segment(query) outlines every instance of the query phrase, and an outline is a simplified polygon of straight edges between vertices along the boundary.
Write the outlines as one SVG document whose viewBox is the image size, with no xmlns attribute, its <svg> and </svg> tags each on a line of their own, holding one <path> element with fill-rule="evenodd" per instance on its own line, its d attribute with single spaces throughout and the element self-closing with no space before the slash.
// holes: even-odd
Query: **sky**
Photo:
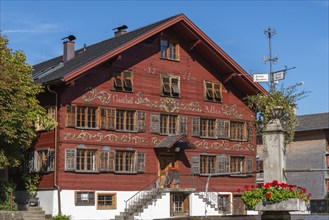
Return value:
<svg viewBox="0 0 329 220">
<path fill-rule="evenodd" d="M 129 31 L 142 27 L 177 14 L 183 13 L 244 69 L 251 75 L 258 73 L 269 73 L 270 65 L 263 62 L 264 57 L 269 57 L 269 40 L 264 33 L 269 27 L 277 32 L 271 39 L 273 57 L 278 56 L 278 62 L 273 67 L 273 71 L 296 67 L 286 73 L 285 79 L 279 81 L 277 88 L 290 86 L 301 82 L 305 83 L 298 90 L 305 90 L 310 92 L 308 96 L 298 101 L 297 115 L 314 114 L 325 112 L 329 112 L 329 75 L 328 64 L 329 0 L 319 0 L 251 1 L 247 0 L 215 1 L 178 0 L 156 1 L 117 1 L 77 0 L 73 1 L 45 0 L 24 1 L 12 0 L 0 0 L 0 32 L 9 39 L 9 46 L 13 51 L 22 50 L 27 57 L 27 62 L 33 65 L 63 54 L 62 38 L 72 34 L 76 37 L 76 48 L 82 48 L 84 44 L 90 45 L 104 40 L 113 37 L 113 28 L 126 24 Z M 261 83 L 262 86 L 268 90 L 268 83 Z"/>
</svg>

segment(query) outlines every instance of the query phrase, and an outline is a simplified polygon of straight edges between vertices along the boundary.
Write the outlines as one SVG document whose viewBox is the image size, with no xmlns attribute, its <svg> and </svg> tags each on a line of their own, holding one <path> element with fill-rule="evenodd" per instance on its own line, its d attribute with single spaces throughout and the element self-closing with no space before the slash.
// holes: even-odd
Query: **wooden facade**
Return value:
<svg viewBox="0 0 329 220">
<path fill-rule="evenodd" d="M 266 91 L 257 84 L 254 84 L 246 73 L 240 67 L 182 14 L 154 28 L 149 33 L 137 37 L 123 46 L 86 64 L 80 68 L 73 69 L 57 83 L 46 83 L 48 89 L 39 99 L 44 106 L 56 106 L 58 126 L 54 130 L 40 133 L 33 149 L 39 152 L 48 148 L 46 157 L 43 161 L 45 168 L 39 185 L 39 189 L 47 189 L 101 191 L 139 191 L 154 181 L 157 187 L 166 188 L 194 189 L 203 192 L 208 176 L 213 175 L 210 186 L 215 192 L 234 192 L 241 186 L 255 184 L 256 137 L 254 125 L 254 114 L 243 102 L 243 97 Z M 188 198 L 183 197 L 184 207 L 188 207 Z M 172 194 L 173 198 L 180 199 L 179 195 Z M 76 57 L 85 52 L 81 51 Z"/>
</svg>

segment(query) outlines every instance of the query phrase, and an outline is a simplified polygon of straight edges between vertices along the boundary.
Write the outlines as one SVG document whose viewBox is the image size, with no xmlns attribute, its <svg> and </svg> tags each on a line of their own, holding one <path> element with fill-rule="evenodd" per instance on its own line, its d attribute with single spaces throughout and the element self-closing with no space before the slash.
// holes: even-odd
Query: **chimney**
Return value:
<svg viewBox="0 0 329 220">
<path fill-rule="evenodd" d="M 125 25 L 124 25 L 117 27 L 112 29 L 112 30 L 116 30 L 114 33 L 114 35 L 115 37 L 120 36 L 128 32 L 126 30 L 128 27 Z"/>
<path fill-rule="evenodd" d="M 75 44 L 74 40 L 76 39 L 75 36 L 71 35 L 62 39 L 63 40 L 64 40 L 63 44 L 64 46 L 63 57 L 63 61 L 65 62 L 70 60 L 74 58 L 75 56 Z"/>
</svg>

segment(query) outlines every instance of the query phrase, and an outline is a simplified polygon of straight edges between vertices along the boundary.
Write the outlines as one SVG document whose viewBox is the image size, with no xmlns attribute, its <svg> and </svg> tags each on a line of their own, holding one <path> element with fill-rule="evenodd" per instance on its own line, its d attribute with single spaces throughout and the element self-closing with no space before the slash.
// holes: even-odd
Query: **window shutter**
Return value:
<svg viewBox="0 0 329 220">
<path fill-rule="evenodd" d="M 33 163 L 33 167 L 32 171 L 35 172 L 39 171 L 38 168 L 38 152 L 36 151 L 34 151 Z"/>
<path fill-rule="evenodd" d="M 158 115 L 152 114 L 151 117 L 151 127 L 150 132 L 153 133 L 160 133 L 160 115 Z"/>
<path fill-rule="evenodd" d="M 247 126 L 247 133 L 248 135 L 247 140 L 250 142 L 252 142 L 253 138 L 253 123 L 251 122 L 249 122 Z"/>
<path fill-rule="evenodd" d="M 253 163 L 251 158 L 247 158 L 246 161 L 246 171 L 247 173 L 252 175 L 253 171 Z"/>
<path fill-rule="evenodd" d="M 107 123 L 108 130 L 115 130 L 116 128 L 116 109 L 110 108 L 112 109 L 107 109 L 108 112 L 107 119 L 108 120 Z"/>
<path fill-rule="evenodd" d="M 227 172 L 227 168 L 226 155 L 222 154 L 224 155 L 217 156 L 217 172 L 215 173 L 225 173 Z"/>
<path fill-rule="evenodd" d="M 136 128 L 137 132 L 146 132 L 146 113 L 144 112 L 137 111 L 137 119 Z"/>
<path fill-rule="evenodd" d="M 199 137 L 200 135 L 200 118 L 193 118 L 192 121 L 192 136 L 194 136 Z"/>
<path fill-rule="evenodd" d="M 247 129 L 247 123 L 245 122 L 241 125 L 243 126 L 242 129 L 243 129 L 242 134 L 242 140 L 247 140 L 248 136 Z"/>
<path fill-rule="evenodd" d="M 187 117 L 182 115 L 179 115 L 178 118 L 178 129 L 177 129 L 179 134 L 187 134 Z"/>
<path fill-rule="evenodd" d="M 192 174 L 200 174 L 200 156 L 193 156 L 191 157 L 192 165 L 191 170 Z"/>
<path fill-rule="evenodd" d="M 95 115 L 96 113 L 96 128 L 100 128 L 101 126 L 101 109 L 98 107 L 96 110 Z"/>
<path fill-rule="evenodd" d="M 110 150 L 109 153 L 109 172 L 114 172 L 115 170 L 115 152 L 114 150 Z"/>
<path fill-rule="evenodd" d="M 137 152 L 137 172 L 140 173 L 144 173 L 145 171 L 145 153 L 143 152 Z"/>
<path fill-rule="evenodd" d="M 217 137 L 219 138 L 228 139 L 229 137 L 230 121 L 226 120 L 223 120 L 217 119 Z"/>
<path fill-rule="evenodd" d="M 73 106 L 70 105 L 66 106 L 66 127 L 76 127 L 76 106 Z"/>
<path fill-rule="evenodd" d="M 230 166 L 231 166 L 230 158 L 228 155 L 226 158 L 226 172 L 229 173 L 231 172 Z"/>
<path fill-rule="evenodd" d="M 33 168 L 34 162 L 33 157 L 34 159 L 34 152 L 32 151 L 28 151 L 26 155 L 25 164 L 25 171 L 29 172 L 29 173 L 33 172 Z"/>
<path fill-rule="evenodd" d="M 75 164 L 76 150 L 74 149 L 65 149 L 65 171 L 75 171 Z"/>
<path fill-rule="evenodd" d="M 54 171 L 55 154 L 55 150 L 52 149 L 48 151 L 47 167 L 47 171 Z"/>
<path fill-rule="evenodd" d="M 109 151 L 102 150 L 100 154 L 100 171 L 103 172 L 109 172 Z"/>
</svg>

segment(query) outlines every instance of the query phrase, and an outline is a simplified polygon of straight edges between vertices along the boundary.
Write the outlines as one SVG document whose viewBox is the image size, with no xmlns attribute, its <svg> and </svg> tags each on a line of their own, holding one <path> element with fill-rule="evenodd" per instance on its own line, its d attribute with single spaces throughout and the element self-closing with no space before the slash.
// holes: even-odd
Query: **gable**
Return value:
<svg viewBox="0 0 329 220">
<path fill-rule="evenodd" d="M 48 84 L 53 83 L 68 83 L 84 74 L 89 70 L 105 62 L 110 62 L 119 58 L 122 53 L 128 49 L 146 40 L 151 40 L 155 37 L 161 36 L 166 30 L 170 30 L 178 34 L 185 43 L 185 49 L 197 58 L 201 58 L 211 65 L 207 65 L 211 72 L 215 73 L 220 80 L 234 91 L 240 99 L 248 95 L 252 95 L 261 92 L 266 93 L 266 90 L 257 83 L 253 82 L 251 77 L 231 58 L 222 50 L 194 24 L 183 14 L 179 14 L 150 25 L 104 41 L 90 46 L 83 50 L 76 51 L 77 57 L 66 62 L 61 62 L 62 57 L 58 57 L 40 64 L 34 66 L 35 70 L 33 76 L 36 83 Z"/>
</svg>

